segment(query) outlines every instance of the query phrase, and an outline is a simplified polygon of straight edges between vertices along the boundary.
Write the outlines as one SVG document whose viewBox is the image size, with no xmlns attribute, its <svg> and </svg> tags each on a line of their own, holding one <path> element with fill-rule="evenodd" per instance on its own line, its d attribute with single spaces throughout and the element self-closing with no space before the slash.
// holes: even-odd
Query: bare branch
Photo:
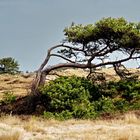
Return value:
<svg viewBox="0 0 140 140">
<path fill-rule="evenodd" d="M 132 57 L 134 53 L 135 49 L 133 49 L 130 54 L 129 57 L 122 59 L 121 59 L 117 61 L 112 61 L 104 63 L 97 64 L 96 67 L 100 67 L 106 65 L 114 65 L 115 64 L 124 62 L 129 60 L 132 59 L 140 58 L 140 56 L 136 57 Z"/>
<path fill-rule="evenodd" d="M 85 50 L 78 48 L 69 46 L 67 45 L 62 44 L 54 46 L 49 49 L 48 50 L 47 55 L 44 61 L 41 65 L 39 69 L 37 70 L 40 71 L 41 71 L 48 62 L 50 58 L 51 52 L 52 51 L 57 48 L 63 47 L 77 51 L 79 51 L 83 52 Z"/>
<path fill-rule="evenodd" d="M 67 58 L 62 56 L 63 55 L 54 54 L 50 54 L 50 57 L 53 56 L 59 57 L 63 59 L 72 63 L 75 63 L 75 61 L 73 61 Z"/>
</svg>

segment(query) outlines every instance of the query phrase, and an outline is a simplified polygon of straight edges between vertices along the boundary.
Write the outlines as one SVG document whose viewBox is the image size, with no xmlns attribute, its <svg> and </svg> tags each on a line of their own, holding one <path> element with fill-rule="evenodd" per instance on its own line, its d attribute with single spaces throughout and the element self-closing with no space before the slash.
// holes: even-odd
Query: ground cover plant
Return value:
<svg viewBox="0 0 140 140">
<path fill-rule="evenodd" d="M 0 100 L 0 104 L 5 103 L 3 104 L 8 104 L 16 101 L 16 97 L 12 91 L 6 91 L 8 92 L 4 92 L 3 99 L 4 100 Z"/>
</svg>

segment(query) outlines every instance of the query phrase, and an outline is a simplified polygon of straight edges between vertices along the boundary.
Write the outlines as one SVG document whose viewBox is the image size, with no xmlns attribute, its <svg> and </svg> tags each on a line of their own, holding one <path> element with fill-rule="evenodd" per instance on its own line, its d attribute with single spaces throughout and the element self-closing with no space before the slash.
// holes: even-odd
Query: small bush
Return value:
<svg viewBox="0 0 140 140">
<path fill-rule="evenodd" d="M 129 107 L 129 102 L 122 98 L 114 98 L 113 101 L 114 105 L 116 109 L 116 110 L 123 111 L 127 111 Z"/>
<path fill-rule="evenodd" d="M 4 102 L 6 104 L 12 103 L 12 102 L 16 101 L 16 97 L 13 93 L 12 91 L 7 91 L 6 93 L 5 91 L 2 102 Z"/>
<path fill-rule="evenodd" d="M 53 113 L 51 112 L 44 111 L 44 114 L 43 114 L 46 119 L 54 119 L 55 117 Z"/>
</svg>

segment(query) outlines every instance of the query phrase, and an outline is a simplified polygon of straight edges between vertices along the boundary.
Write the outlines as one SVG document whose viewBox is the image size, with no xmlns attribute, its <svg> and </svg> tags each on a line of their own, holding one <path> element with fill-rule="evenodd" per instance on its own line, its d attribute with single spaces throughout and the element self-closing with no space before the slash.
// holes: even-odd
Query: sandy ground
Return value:
<svg viewBox="0 0 140 140">
<path fill-rule="evenodd" d="M 20 118 L 13 116 L 9 116 L 1 117 L 0 120 L 0 140 L 140 140 L 140 119 L 136 118 L 137 117 L 133 114 L 127 114 L 123 119 L 117 120 L 98 120 L 94 121 L 90 120 L 71 120 L 60 122 L 61 121 L 51 120 L 46 120 L 38 118 L 33 117 L 27 120 L 22 118 L 22 121 Z M 10 138 L 14 138 L 15 139 L 10 139 Z"/>
</svg>

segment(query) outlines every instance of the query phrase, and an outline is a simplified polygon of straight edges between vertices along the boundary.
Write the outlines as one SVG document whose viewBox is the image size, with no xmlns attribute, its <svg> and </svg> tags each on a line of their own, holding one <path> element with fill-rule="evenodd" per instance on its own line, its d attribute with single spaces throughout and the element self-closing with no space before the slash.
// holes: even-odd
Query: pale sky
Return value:
<svg viewBox="0 0 140 140">
<path fill-rule="evenodd" d="M 104 17 L 125 17 L 128 21 L 139 22 L 140 20 L 140 0 L 0 0 L 0 58 L 7 57 L 13 57 L 19 62 L 20 66 L 20 70 L 24 71 L 28 70 L 29 71 L 33 71 L 37 69 L 44 59 L 46 55 L 47 49 L 54 45 L 58 44 L 64 39 L 63 30 L 65 27 L 70 26 L 72 22 L 79 24 L 87 24 L 94 23 Z M 137 65 L 134 63 L 130 63 L 129 65 L 134 67 Z M 55 64 L 55 58 L 51 63 L 51 64 Z"/>
</svg>

